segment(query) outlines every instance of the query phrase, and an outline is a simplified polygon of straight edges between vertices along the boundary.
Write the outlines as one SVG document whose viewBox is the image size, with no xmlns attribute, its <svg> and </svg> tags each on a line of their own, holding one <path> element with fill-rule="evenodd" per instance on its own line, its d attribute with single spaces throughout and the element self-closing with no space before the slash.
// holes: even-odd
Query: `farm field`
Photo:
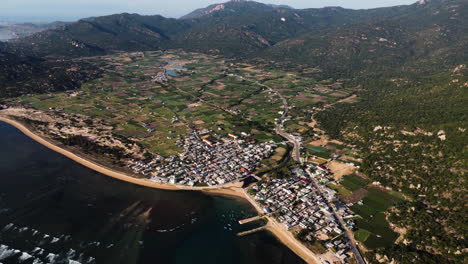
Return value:
<svg viewBox="0 0 468 264">
<path fill-rule="evenodd" d="M 314 99 L 314 88 L 317 83 L 314 79 L 294 73 L 259 69 L 247 64 L 234 64 L 226 61 L 222 58 L 196 53 L 189 53 L 175 50 L 166 52 L 124 53 L 118 55 L 88 58 L 89 61 L 100 65 L 104 64 L 105 72 L 101 78 L 84 84 L 78 91 L 25 96 L 13 100 L 15 104 L 46 111 L 58 111 L 86 116 L 104 122 L 114 128 L 114 133 L 136 141 L 153 153 L 165 156 L 177 154 L 180 149 L 176 144 L 177 140 L 184 137 L 190 129 L 207 130 L 219 136 L 223 136 L 229 133 L 244 133 L 259 141 L 283 141 L 273 131 L 283 106 L 280 98 L 262 85 L 267 85 L 277 90 L 292 102 L 290 120 L 304 120 L 308 118 L 307 113 L 318 101 Z M 167 74 L 167 81 L 161 82 L 155 77 Z M 337 101 L 339 97 L 329 96 L 328 101 Z M 298 127 L 292 126 L 293 130 L 305 130 L 298 124 Z M 340 95 L 348 94 L 342 88 Z"/>
<path fill-rule="evenodd" d="M 363 242 L 366 247 L 372 249 L 388 246 L 394 242 L 398 236 L 398 234 L 391 230 L 385 214 L 388 208 L 400 201 L 400 198 L 394 195 L 373 187 L 367 187 L 367 194 L 364 198 L 362 204 L 356 204 L 350 208 L 362 218 L 356 220 L 356 223 L 358 230 L 355 234 L 355 238 L 359 241 Z"/>
<path fill-rule="evenodd" d="M 347 189 L 353 192 L 359 190 L 359 189 L 364 187 L 370 183 L 370 181 L 358 176 L 354 175 L 351 175 L 343 177 L 343 179 L 340 183 Z"/>
<path fill-rule="evenodd" d="M 333 153 L 349 151 L 342 145 L 334 143 L 319 145 L 309 145 L 317 138 L 311 122 L 311 113 L 318 107 L 336 102 L 351 95 L 356 90 L 344 87 L 339 83 L 318 82 L 313 78 L 294 73 L 275 70 L 266 70 L 245 64 L 228 62 L 223 58 L 196 53 L 187 53 L 180 51 L 167 52 L 123 53 L 119 55 L 89 58 L 88 60 L 104 66 L 105 72 L 101 78 L 85 83 L 80 89 L 75 91 L 23 96 L 12 100 L 14 104 L 46 111 L 53 111 L 81 115 L 111 127 L 116 136 L 130 139 L 152 153 L 164 156 L 177 155 L 181 149 L 177 142 L 188 135 L 191 130 L 206 131 L 212 136 L 220 138 L 225 136 L 229 133 L 249 135 L 259 142 L 273 141 L 280 142 L 284 140 L 273 131 L 284 109 L 283 100 L 273 90 L 278 91 L 289 103 L 289 114 L 284 124 L 286 131 L 303 137 L 305 148 L 309 155 L 329 160 Z M 398 200 L 395 196 L 367 186 L 371 182 L 354 175 L 348 175 L 338 184 L 328 186 L 338 191 L 341 198 L 351 197 L 363 199 L 362 204 L 355 204 L 351 209 L 363 218 L 355 220 L 358 228 L 355 237 L 369 248 L 385 246 L 395 240 L 396 234 L 389 229 L 384 212 Z M 280 163 L 288 162 L 284 158 L 288 150 L 281 146 L 270 159 L 263 161 L 263 170 L 274 168 Z M 275 173 L 281 174 L 279 167 Z"/>
<path fill-rule="evenodd" d="M 355 204 L 349 208 L 360 217 L 355 219 L 356 229 L 354 232 L 355 239 L 363 243 L 368 249 L 372 249 L 389 246 L 397 239 L 398 235 L 391 229 L 387 220 L 385 214 L 390 207 L 403 200 L 399 193 L 382 190 L 376 186 L 370 184 L 370 180 L 365 179 L 356 175 L 349 175 L 343 177 L 339 184 L 330 184 L 327 186 L 337 191 L 341 199 L 348 202 Z"/>
</svg>

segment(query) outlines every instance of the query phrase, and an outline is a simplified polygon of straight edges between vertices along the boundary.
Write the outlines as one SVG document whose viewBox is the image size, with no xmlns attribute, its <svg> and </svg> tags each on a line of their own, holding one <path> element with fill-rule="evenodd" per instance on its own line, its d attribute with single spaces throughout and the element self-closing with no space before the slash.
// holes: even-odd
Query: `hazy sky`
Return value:
<svg viewBox="0 0 468 264">
<path fill-rule="evenodd" d="M 178 17 L 187 13 L 197 8 L 205 7 L 214 3 L 225 2 L 228 0 L 0 0 L 0 19 L 39 20 L 59 19 L 62 20 L 72 20 L 85 17 L 111 14 L 124 12 L 144 14 L 159 14 L 168 17 Z M 314 8 L 328 6 L 339 6 L 356 9 L 409 4 L 416 2 L 416 0 L 259 0 L 258 2 L 277 4 L 286 4 L 296 8 Z"/>
</svg>

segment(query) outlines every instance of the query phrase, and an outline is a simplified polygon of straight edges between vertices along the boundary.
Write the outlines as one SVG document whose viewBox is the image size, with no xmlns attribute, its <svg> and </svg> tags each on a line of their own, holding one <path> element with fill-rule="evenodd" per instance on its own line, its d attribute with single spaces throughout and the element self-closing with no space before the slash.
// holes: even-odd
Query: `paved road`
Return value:
<svg viewBox="0 0 468 264">
<path fill-rule="evenodd" d="M 283 124 L 287 117 L 289 108 L 289 105 L 287 100 L 280 92 L 273 88 L 255 81 L 255 83 L 275 94 L 282 100 L 283 104 L 283 113 L 281 117 L 278 121 L 278 124 L 275 130 L 276 133 L 289 141 L 294 147 L 292 154 L 292 158 L 297 162 L 302 164 L 300 152 L 301 146 L 301 142 L 296 139 L 295 136 L 288 133 L 284 130 Z M 324 197 L 327 204 L 331 209 L 333 214 L 338 221 L 342 229 L 345 230 L 345 235 L 348 241 L 348 244 L 353 252 L 353 253 L 358 264 L 366 264 L 359 250 L 356 245 L 352 231 L 347 228 L 345 222 L 338 213 L 333 203 L 330 202 L 323 193 L 320 185 L 316 181 L 311 174 L 308 169 L 307 172 L 312 180 L 313 184 L 320 194 Z M 349 97 L 327 106 L 325 107 L 330 107 L 337 103 L 356 97 L 353 95 Z M 247 195 L 248 199 L 250 197 Z"/>
<path fill-rule="evenodd" d="M 275 89 L 266 85 L 262 84 L 257 81 L 255 83 L 275 94 L 280 98 L 283 104 L 283 111 L 282 116 L 278 119 L 278 124 L 275 129 L 275 132 L 279 135 L 286 139 L 290 143 L 294 146 L 293 147 L 292 158 L 297 162 L 302 164 L 302 161 L 300 155 L 301 144 L 295 137 L 295 136 L 288 133 L 284 130 L 283 124 L 286 119 L 288 114 L 289 108 L 288 100 L 279 92 Z"/>
<path fill-rule="evenodd" d="M 276 128 L 276 133 L 278 134 L 289 141 L 294 147 L 292 153 L 292 158 L 297 162 L 302 164 L 301 155 L 300 157 L 301 142 L 298 141 L 293 135 L 289 134 L 285 131 L 281 125 L 278 125 Z"/>
<path fill-rule="evenodd" d="M 289 108 L 288 102 L 286 98 L 278 91 L 268 86 L 255 81 L 255 83 L 275 94 L 282 100 L 283 104 L 283 113 L 281 117 L 278 121 L 278 124 L 275 130 L 276 133 L 289 141 L 294 147 L 292 154 L 292 158 L 297 162 L 302 164 L 300 152 L 301 146 L 301 142 L 296 139 L 295 136 L 288 133 L 284 130 L 283 124 L 287 117 Z M 352 231 L 347 228 L 345 222 L 338 213 L 333 203 L 330 202 L 323 193 L 320 185 L 316 181 L 311 174 L 308 169 L 307 172 L 312 180 L 313 184 L 318 191 L 324 197 L 327 204 L 331 209 L 333 214 L 338 221 L 342 229 L 345 230 L 345 235 L 348 241 L 348 244 L 353 252 L 353 253 L 358 264 L 366 264 L 366 263 L 356 245 Z M 355 95 L 352 95 L 335 103 L 328 105 L 325 107 L 330 107 L 336 104 L 355 97 Z"/>
<path fill-rule="evenodd" d="M 314 186 L 325 200 L 328 206 L 332 209 L 332 213 L 338 221 L 342 229 L 345 230 L 345 235 L 348 240 L 348 244 L 352 251 L 358 264 L 366 264 L 366 263 L 356 245 L 352 231 L 348 229 L 344 221 L 341 216 L 337 213 L 337 210 L 334 204 L 328 200 L 324 194 L 323 193 L 320 184 L 317 183 L 315 179 L 312 175 L 309 170 L 306 170 L 310 177 Z"/>
</svg>

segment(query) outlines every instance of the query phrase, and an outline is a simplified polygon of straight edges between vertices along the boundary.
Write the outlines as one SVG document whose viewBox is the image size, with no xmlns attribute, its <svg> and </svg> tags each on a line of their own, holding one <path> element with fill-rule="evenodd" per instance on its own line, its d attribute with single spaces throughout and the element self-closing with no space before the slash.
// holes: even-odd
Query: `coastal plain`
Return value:
<svg viewBox="0 0 468 264">
<path fill-rule="evenodd" d="M 275 178 L 293 177 L 291 170 L 301 166 L 288 158 L 292 149 L 278 132 L 278 126 L 301 143 L 300 160 L 317 166 L 325 165 L 333 170 L 324 169 L 320 177 L 321 185 L 333 181 L 326 189 L 330 191 L 337 190 L 343 200 L 361 190 L 364 185 L 356 189 L 350 188 L 348 175 L 353 175 L 360 161 L 358 152 L 342 142 L 332 140 L 316 125 L 315 114 L 339 103 L 354 103 L 360 99 L 354 94 L 360 89 L 356 87 L 344 87 L 341 81 L 316 80 L 313 73 L 297 73 L 240 63 L 211 55 L 174 50 L 163 52 L 136 52 L 86 58 L 87 63 L 92 63 L 103 69 L 102 77 L 83 84 L 80 89 L 54 93 L 27 95 L 7 100 L 7 107 L 0 111 L 0 120 L 10 123 L 38 142 L 94 170 L 121 180 L 148 187 L 169 190 L 197 190 L 209 193 L 240 197 L 249 201 L 256 209 L 259 215 L 263 215 L 268 207 L 264 202 L 255 199 L 250 184 L 243 185 L 243 176 L 231 182 L 216 184 L 201 182 L 177 184 L 171 180 L 160 181 L 159 174 L 138 169 L 153 159 L 172 160 L 183 151 L 190 151 L 180 143 L 189 137 L 195 137 L 207 144 L 240 137 L 251 144 L 268 144 L 275 147 L 253 170 L 246 172 L 245 177 L 253 173 L 258 180 L 267 182 Z M 311 234 L 322 235 L 310 228 L 306 235 L 300 233 L 302 227 L 291 230 L 289 226 L 278 221 L 280 216 L 288 214 L 288 210 L 273 216 L 265 215 L 269 223 L 265 227 L 308 263 L 318 263 L 323 260 L 337 260 L 336 256 L 350 258 L 345 254 L 329 249 L 330 235 L 316 240 Z M 353 217 L 349 227 L 357 228 L 356 239 L 365 243 L 366 247 L 378 246 L 394 242 L 397 236 L 381 238 L 381 232 L 393 232 L 384 224 L 384 231 L 372 231 L 365 219 L 371 219 L 373 215 L 365 215 L 364 211 L 354 216 L 365 220 L 355 222 Z M 346 241 L 341 233 L 333 233 L 339 243 Z M 367 192 L 358 198 L 378 199 L 379 195 L 367 196 Z M 367 189 L 384 193 L 375 186 L 369 185 Z M 368 181 L 362 176 L 351 176 L 358 181 Z M 384 212 L 393 202 L 378 212 Z M 355 196 L 352 202 L 360 201 Z M 305 174 L 300 177 L 308 178 Z"/>
</svg>

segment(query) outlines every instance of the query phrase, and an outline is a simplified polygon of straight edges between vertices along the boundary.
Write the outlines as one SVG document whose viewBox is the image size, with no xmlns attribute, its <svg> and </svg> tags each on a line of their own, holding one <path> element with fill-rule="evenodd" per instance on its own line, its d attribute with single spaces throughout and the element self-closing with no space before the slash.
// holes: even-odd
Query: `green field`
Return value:
<svg viewBox="0 0 468 264">
<path fill-rule="evenodd" d="M 306 150 L 312 155 L 326 159 L 329 159 L 331 156 L 331 152 L 328 150 L 323 148 L 315 147 L 305 147 Z"/>
<path fill-rule="evenodd" d="M 360 219 L 356 220 L 357 226 L 361 229 L 365 230 L 369 232 L 368 238 L 364 241 L 364 245 L 368 248 L 372 249 L 389 246 L 398 238 L 398 234 L 391 230 L 383 212 L 380 212 L 369 220 L 364 220 Z M 358 238 L 355 233 L 356 240 Z M 357 234 L 360 236 L 363 234 Z"/>
<path fill-rule="evenodd" d="M 354 175 L 350 175 L 348 176 L 344 176 L 342 181 L 339 183 L 349 190 L 354 192 L 355 191 L 359 189 L 364 187 L 370 183 L 370 181 L 358 176 Z"/>
<path fill-rule="evenodd" d="M 361 242 L 365 242 L 369 237 L 372 234 L 368 231 L 363 229 L 360 229 L 356 231 L 355 230 L 354 235 L 356 240 Z"/>
<path fill-rule="evenodd" d="M 340 185 L 332 184 L 328 184 L 327 186 L 332 189 L 338 192 L 338 194 L 342 197 L 347 197 L 353 194 L 352 193 L 352 192 L 344 187 Z"/>
<path fill-rule="evenodd" d="M 365 246 L 371 249 L 388 246 L 392 244 L 399 235 L 391 230 L 384 214 L 387 209 L 402 199 L 398 197 L 375 188 L 368 188 L 368 193 L 363 200 L 363 205 L 359 205 L 357 204 L 351 207 L 354 212 L 362 217 L 362 218 L 356 220 L 356 224 L 358 229 L 355 233 L 355 238 L 359 241 L 363 242 Z"/>
</svg>

